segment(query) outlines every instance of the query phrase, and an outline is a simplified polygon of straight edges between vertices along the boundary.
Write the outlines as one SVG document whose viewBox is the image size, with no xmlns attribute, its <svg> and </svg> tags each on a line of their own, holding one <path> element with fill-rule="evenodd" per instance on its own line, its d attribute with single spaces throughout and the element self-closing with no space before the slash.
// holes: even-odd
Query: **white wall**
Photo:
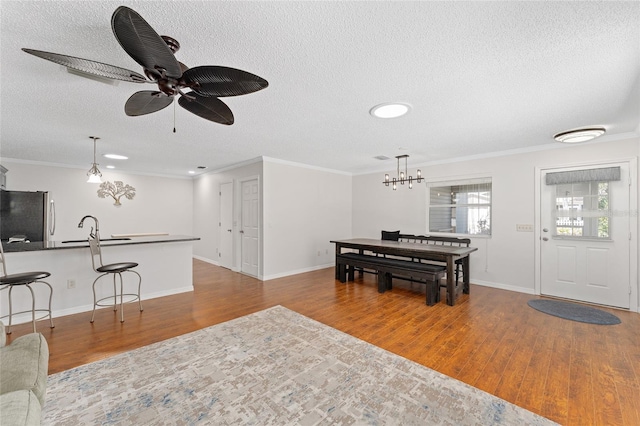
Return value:
<svg viewBox="0 0 640 426">
<path fill-rule="evenodd" d="M 622 141 L 563 147 L 556 149 L 430 166 L 421 168 L 423 176 L 430 180 L 436 180 L 463 177 L 492 176 L 493 191 L 492 212 L 492 234 L 490 238 L 472 238 L 472 245 L 480 249 L 471 255 L 471 274 L 473 282 L 517 291 L 535 293 L 535 235 L 531 232 L 516 232 L 516 224 L 535 224 L 535 168 L 634 158 L 639 154 L 639 140 L 635 138 Z M 425 185 L 416 186 L 411 190 L 403 186 L 395 191 L 382 185 L 383 173 L 354 176 L 353 191 L 353 236 L 379 238 L 380 230 L 400 230 L 404 233 L 428 234 L 426 205 L 427 195 Z M 410 165 L 409 174 L 415 174 L 415 165 Z M 637 268 L 637 258 L 633 258 L 633 266 Z"/>
<path fill-rule="evenodd" d="M 178 179 L 128 174 L 103 169 L 103 182 L 119 180 L 136 188 L 136 194 L 133 200 L 121 199 L 121 206 L 116 207 L 112 198 L 98 198 L 97 193 L 100 184 L 87 184 L 86 170 L 13 162 L 2 160 L 2 164 L 9 170 L 7 174 L 7 189 L 26 191 L 49 191 L 56 204 L 56 232 L 52 240 L 86 239 L 92 223 L 85 223 L 84 229 L 79 229 L 77 225 L 82 217 L 89 214 L 97 217 L 100 222 L 100 233 L 103 238 L 108 238 L 111 234 L 165 232 L 172 234 L 194 235 L 193 222 L 193 184 L 191 179 Z"/>
<path fill-rule="evenodd" d="M 265 280 L 330 266 L 334 264 L 335 247 L 329 240 L 348 238 L 352 236 L 352 177 L 349 175 L 272 160 L 264 162 L 263 183 L 263 200 L 264 236 L 263 247 L 264 265 L 263 276 Z"/>
</svg>

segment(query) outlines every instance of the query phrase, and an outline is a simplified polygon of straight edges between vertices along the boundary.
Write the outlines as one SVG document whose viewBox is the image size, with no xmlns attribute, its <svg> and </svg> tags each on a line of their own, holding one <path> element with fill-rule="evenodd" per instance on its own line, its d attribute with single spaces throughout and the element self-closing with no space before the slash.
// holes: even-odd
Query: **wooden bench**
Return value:
<svg viewBox="0 0 640 426">
<path fill-rule="evenodd" d="M 440 236 L 430 236 L 407 234 L 399 234 L 399 241 L 423 244 L 428 244 L 448 246 L 469 247 L 471 240 L 468 238 L 464 238 Z M 455 260 L 455 285 L 458 286 L 461 269 L 465 260 L 464 258 Z M 463 286 L 463 291 L 465 294 L 469 294 L 469 289 L 467 285 Z M 442 262 L 427 261 L 428 263 L 442 265 Z"/>
<path fill-rule="evenodd" d="M 420 282 L 426 284 L 426 304 L 431 306 L 438 302 L 440 298 L 439 283 L 440 279 L 444 277 L 446 273 L 446 267 L 444 266 L 417 262 L 407 259 L 388 258 L 355 253 L 341 253 L 336 256 L 339 282 L 354 281 L 354 270 L 363 268 L 377 271 L 378 281 L 378 292 L 383 293 L 387 290 L 392 289 L 392 281 L 394 277 L 406 277 L 412 281 Z"/>
</svg>

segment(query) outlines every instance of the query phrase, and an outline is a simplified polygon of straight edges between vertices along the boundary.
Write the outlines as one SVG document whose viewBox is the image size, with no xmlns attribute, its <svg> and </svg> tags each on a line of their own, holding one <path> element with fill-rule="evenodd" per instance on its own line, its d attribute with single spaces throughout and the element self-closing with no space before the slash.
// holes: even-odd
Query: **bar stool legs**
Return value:
<svg viewBox="0 0 640 426">
<path fill-rule="evenodd" d="M 31 312 L 32 318 L 33 332 L 36 333 L 36 321 L 44 319 L 48 317 L 50 322 L 50 328 L 55 328 L 52 317 L 52 309 L 51 311 L 53 289 L 51 285 L 44 281 L 34 281 L 27 283 L 22 283 L 10 284 L 2 289 L 8 288 L 8 297 L 9 313 L 1 318 L 8 318 L 8 324 L 6 328 L 6 334 L 12 334 L 11 327 L 12 327 L 13 315 L 17 315 L 25 313 Z M 29 291 L 31 295 L 31 310 L 26 310 L 18 312 L 13 312 L 12 293 L 14 289 L 18 285 L 26 287 Z M 36 309 L 35 296 L 34 292 L 30 285 L 34 283 L 38 283 L 45 284 L 49 289 L 49 293 L 48 308 L 42 308 Z M 46 312 L 43 316 L 36 318 L 36 312 Z"/>
<path fill-rule="evenodd" d="M 139 305 L 140 312 L 143 311 L 140 295 L 141 283 L 141 275 L 132 269 L 126 269 L 121 271 L 104 273 L 95 279 L 92 286 L 94 303 L 93 310 L 90 322 L 94 323 L 96 307 L 101 306 L 112 306 L 114 311 L 117 311 L 118 301 L 118 297 L 120 300 L 120 322 L 124 323 L 124 304 L 133 302 L 137 300 Z M 108 274 L 113 274 L 113 296 L 109 296 L 97 299 L 96 290 L 96 284 L 98 280 Z M 122 274 L 125 272 L 131 272 L 138 276 L 137 293 L 124 293 L 124 288 Z M 119 278 L 120 287 L 118 292 L 116 276 Z M 127 297 L 126 301 L 123 299 Z"/>
</svg>

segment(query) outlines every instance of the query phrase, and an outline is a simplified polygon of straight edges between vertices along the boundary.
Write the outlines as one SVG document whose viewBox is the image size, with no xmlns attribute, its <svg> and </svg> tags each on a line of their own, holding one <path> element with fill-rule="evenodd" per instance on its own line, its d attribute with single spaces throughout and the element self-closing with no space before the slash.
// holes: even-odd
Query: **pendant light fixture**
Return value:
<svg viewBox="0 0 640 426">
<path fill-rule="evenodd" d="M 96 141 L 99 137 L 90 136 L 90 139 L 93 139 L 94 146 L 94 150 L 93 161 L 92 166 L 87 173 L 88 178 L 87 183 L 102 183 L 101 178 L 102 175 L 97 166 L 96 159 Z"/>
<path fill-rule="evenodd" d="M 399 182 L 403 186 L 407 181 L 409 189 L 412 189 L 414 177 L 408 175 L 407 168 L 407 159 L 410 155 L 402 155 L 396 156 L 397 162 L 397 174 L 395 178 L 390 179 L 389 174 L 385 174 L 385 176 L 383 184 L 388 187 L 391 182 L 393 190 L 397 190 L 397 185 Z M 421 175 L 421 171 L 419 168 L 417 171 L 417 176 L 415 179 L 417 183 L 421 183 L 423 179 Z M 404 171 L 400 171 L 400 160 L 404 158 Z"/>
</svg>

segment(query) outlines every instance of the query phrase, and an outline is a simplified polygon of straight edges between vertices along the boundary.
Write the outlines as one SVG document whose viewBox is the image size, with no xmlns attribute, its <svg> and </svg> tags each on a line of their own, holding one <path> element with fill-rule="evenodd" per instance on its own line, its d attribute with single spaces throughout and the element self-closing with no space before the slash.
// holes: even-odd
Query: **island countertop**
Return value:
<svg viewBox="0 0 640 426">
<path fill-rule="evenodd" d="M 36 251 L 69 249 L 89 247 L 88 241 L 77 239 L 75 240 L 52 241 L 44 242 L 43 241 L 24 243 L 20 242 L 10 243 L 6 241 L 2 241 L 3 250 L 6 253 L 29 252 Z M 107 238 L 101 237 L 100 242 L 101 246 L 117 246 L 141 244 L 166 243 L 196 241 L 201 239 L 198 237 L 183 235 L 149 235 L 147 236 L 140 236 L 124 237 L 120 236 Z"/>
</svg>

